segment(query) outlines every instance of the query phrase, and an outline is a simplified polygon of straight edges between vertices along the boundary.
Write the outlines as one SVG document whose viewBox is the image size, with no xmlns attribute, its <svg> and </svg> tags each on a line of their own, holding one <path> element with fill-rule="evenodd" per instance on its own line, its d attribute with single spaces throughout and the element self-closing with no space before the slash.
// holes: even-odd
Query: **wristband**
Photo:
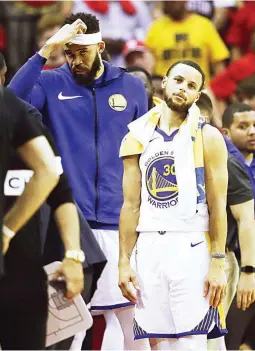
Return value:
<svg viewBox="0 0 255 351">
<path fill-rule="evenodd" d="M 251 274 L 251 273 L 255 273 L 255 267 L 247 265 L 248 266 L 245 266 L 241 267 L 241 272 Z"/>
<path fill-rule="evenodd" d="M 212 258 L 221 259 L 226 257 L 226 255 L 224 254 L 214 254 L 210 257 Z"/>
<path fill-rule="evenodd" d="M 3 234 L 7 237 L 11 239 L 15 236 L 16 233 L 7 227 L 8 226 L 3 225 L 2 230 Z"/>
</svg>

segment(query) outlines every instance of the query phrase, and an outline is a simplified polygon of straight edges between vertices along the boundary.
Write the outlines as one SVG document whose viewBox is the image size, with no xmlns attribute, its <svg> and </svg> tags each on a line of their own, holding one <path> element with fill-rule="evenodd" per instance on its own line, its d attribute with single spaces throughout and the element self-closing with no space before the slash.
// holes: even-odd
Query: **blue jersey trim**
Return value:
<svg viewBox="0 0 255 351">
<path fill-rule="evenodd" d="M 97 306 L 91 306 L 90 309 L 91 311 L 95 310 L 93 311 L 105 310 L 109 310 L 121 308 L 130 306 L 134 306 L 134 304 L 130 302 L 126 302 L 128 303 L 115 304 L 115 305 Z"/>
</svg>

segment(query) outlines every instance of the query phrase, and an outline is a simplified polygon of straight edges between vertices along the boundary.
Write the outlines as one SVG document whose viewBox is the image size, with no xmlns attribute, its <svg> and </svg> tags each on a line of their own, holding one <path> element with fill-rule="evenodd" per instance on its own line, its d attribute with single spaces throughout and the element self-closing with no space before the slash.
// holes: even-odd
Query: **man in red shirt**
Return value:
<svg viewBox="0 0 255 351">
<path fill-rule="evenodd" d="M 219 100 L 227 100 L 235 93 L 238 82 L 250 76 L 255 73 L 255 30 L 252 36 L 251 46 L 250 44 L 251 50 L 241 57 L 230 64 L 225 71 L 217 75 L 210 83 L 210 87 L 215 96 Z"/>
</svg>

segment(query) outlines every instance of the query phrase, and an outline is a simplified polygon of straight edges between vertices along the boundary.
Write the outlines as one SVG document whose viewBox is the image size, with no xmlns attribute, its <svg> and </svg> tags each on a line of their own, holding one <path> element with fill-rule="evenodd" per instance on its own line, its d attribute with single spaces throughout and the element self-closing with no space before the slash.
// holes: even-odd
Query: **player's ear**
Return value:
<svg viewBox="0 0 255 351">
<path fill-rule="evenodd" d="M 194 102 L 196 103 L 199 99 L 201 94 L 201 92 L 199 92 Z"/>
<path fill-rule="evenodd" d="M 98 50 L 100 54 L 102 54 L 105 48 L 105 42 L 101 41 L 103 42 L 98 43 Z"/>
<path fill-rule="evenodd" d="M 227 128 L 222 128 L 222 132 L 224 136 L 225 135 L 230 141 L 231 139 L 231 134 L 229 129 Z"/>
<path fill-rule="evenodd" d="M 165 89 L 167 84 L 168 78 L 167 76 L 164 76 L 162 82 L 161 86 L 164 90 Z"/>
</svg>

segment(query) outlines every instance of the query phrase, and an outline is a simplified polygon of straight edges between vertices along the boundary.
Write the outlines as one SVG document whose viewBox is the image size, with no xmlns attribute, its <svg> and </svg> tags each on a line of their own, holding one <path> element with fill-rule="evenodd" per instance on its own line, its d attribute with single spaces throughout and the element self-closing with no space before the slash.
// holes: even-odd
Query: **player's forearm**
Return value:
<svg viewBox="0 0 255 351">
<path fill-rule="evenodd" d="M 212 254 L 224 254 L 225 252 L 226 241 L 227 235 L 227 222 L 226 207 L 226 203 L 224 199 L 222 199 L 210 209 L 210 222 L 209 231 L 211 244 L 211 248 Z"/>
<path fill-rule="evenodd" d="M 239 236 L 239 241 L 241 252 L 241 265 L 244 266 L 248 265 L 255 266 L 255 221 L 240 220 L 238 224 Z"/>
<path fill-rule="evenodd" d="M 58 183 L 59 177 L 56 172 L 50 170 L 49 168 L 45 167 L 35 172 L 28 184 L 27 184 L 23 193 L 7 213 L 4 218 L 4 224 L 13 231 L 16 232 L 22 228 L 24 224 L 28 221 L 44 202 L 50 193 L 56 185 Z"/>
<path fill-rule="evenodd" d="M 41 74 L 42 69 L 45 63 L 45 59 L 36 53 L 35 55 L 28 60 L 15 74 L 10 83 L 8 87 L 19 97 L 24 100 L 30 102 L 30 97 L 32 90 L 38 79 Z"/>
<path fill-rule="evenodd" d="M 61 205 L 55 210 L 54 215 L 55 220 L 58 228 L 66 251 L 69 250 L 80 250 L 80 230 L 79 219 L 76 207 L 74 203 L 66 203 Z"/>
<path fill-rule="evenodd" d="M 39 54 L 40 56 L 46 58 L 44 59 L 48 59 L 54 50 L 54 46 L 52 45 L 46 44 L 40 49 Z"/>
<path fill-rule="evenodd" d="M 120 250 L 119 255 L 119 263 L 125 263 L 129 262 L 131 256 L 137 240 L 138 234 L 136 230 L 138 224 L 139 216 L 139 209 L 134 210 L 130 207 L 123 206 L 120 216 L 119 229 L 119 246 Z"/>
</svg>

